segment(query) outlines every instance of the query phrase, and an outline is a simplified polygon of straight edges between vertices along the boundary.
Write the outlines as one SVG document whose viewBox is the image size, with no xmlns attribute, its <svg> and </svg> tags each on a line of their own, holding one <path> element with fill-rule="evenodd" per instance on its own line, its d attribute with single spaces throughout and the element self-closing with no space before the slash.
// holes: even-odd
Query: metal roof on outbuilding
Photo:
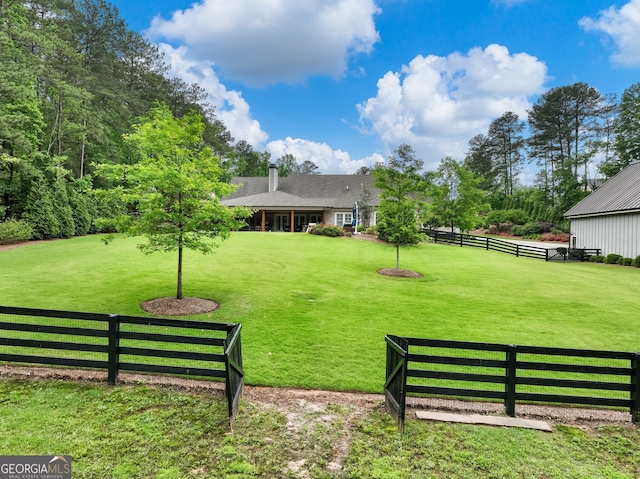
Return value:
<svg viewBox="0 0 640 479">
<path fill-rule="evenodd" d="M 620 213 L 626 213 L 634 211 L 640 211 L 640 162 L 636 162 L 628 166 L 603 184 L 603 185 L 566 212 L 564 216 L 568 218 L 584 216 L 598 215 Z"/>
</svg>

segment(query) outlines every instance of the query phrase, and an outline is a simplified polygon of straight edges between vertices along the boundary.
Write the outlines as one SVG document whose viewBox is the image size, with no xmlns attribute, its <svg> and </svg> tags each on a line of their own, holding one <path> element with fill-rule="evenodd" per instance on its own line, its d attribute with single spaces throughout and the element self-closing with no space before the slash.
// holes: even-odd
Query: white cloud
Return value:
<svg viewBox="0 0 640 479">
<path fill-rule="evenodd" d="M 257 149 L 261 149 L 269 136 L 261 128 L 259 122 L 251 117 L 249 104 L 243 99 L 240 92 L 233 90 L 229 90 L 221 83 L 209 62 L 188 60 L 188 47 L 174 48 L 166 44 L 159 44 L 160 48 L 171 67 L 168 75 L 180 78 L 190 84 L 196 83 L 206 90 L 209 103 L 216 108 L 216 115 L 225 125 L 231 134 L 238 140 L 245 140 Z"/>
<path fill-rule="evenodd" d="M 286 139 L 272 141 L 267 144 L 267 150 L 272 156 L 274 160 L 286 154 L 291 154 L 295 156 L 299 163 L 308 160 L 314 162 L 323 174 L 351 174 L 363 166 L 373 166 L 375 163 L 384 161 L 383 157 L 376 153 L 368 157 L 360 159 L 352 160 L 349 153 L 339 150 L 333 150 L 327 143 L 320 143 L 302 139 L 287 137 Z"/>
<path fill-rule="evenodd" d="M 487 129 L 491 121 L 509 110 L 517 114 L 522 118 L 526 119 L 526 110 L 531 107 L 528 97 L 542 92 L 547 70 L 546 65 L 536 58 L 525 53 L 510 54 L 506 47 L 493 44 L 484 49 L 474 47 L 467 54 L 453 53 L 446 57 L 417 55 L 401 72 L 389 72 L 379 80 L 377 96 L 357 105 L 360 115 L 360 120 L 369 132 L 379 136 L 389 151 L 394 150 L 402 143 L 410 144 L 430 169 L 446 156 L 462 159 L 468 148 L 468 141 L 477 134 Z"/>
<path fill-rule="evenodd" d="M 226 76 L 239 79 L 250 85 L 261 85 L 280 82 L 296 82 L 315 74 L 342 75 L 346 70 L 351 56 L 360 53 L 368 53 L 379 39 L 373 18 L 379 11 L 373 0 L 203 0 L 188 9 L 176 11 L 169 21 L 156 16 L 146 34 L 153 39 L 175 40 L 189 47 L 189 55 L 198 60 L 217 64 Z"/>
<path fill-rule="evenodd" d="M 612 61 L 626 67 L 640 67 L 640 0 L 631 0 L 630 2 L 618 9 L 613 6 L 606 10 L 601 11 L 598 19 L 594 19 L 587 17 L 582 18 L 579 22 L 580 26 L 587 31 L 600 31 L 610 36 L 613 40 L 618 51 L 610 57 Z"/>
</svg>

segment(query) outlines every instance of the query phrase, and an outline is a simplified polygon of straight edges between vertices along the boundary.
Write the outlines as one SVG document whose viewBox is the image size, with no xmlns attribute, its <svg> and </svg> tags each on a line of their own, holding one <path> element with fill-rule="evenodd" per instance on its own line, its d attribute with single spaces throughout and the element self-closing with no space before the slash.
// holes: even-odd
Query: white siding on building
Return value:
<svg viewBox="0 0 640 479">
<path fill-rule="evenodd" d="M 619 254 L 625 257 L 634 258 L 640 254 L 640 214 L 620 214 L 597 216 L 571 219 L 571 234 L 575 241 L 575 248 L 600 248 L 603 256 L 612 253 Z"/>
</svg>

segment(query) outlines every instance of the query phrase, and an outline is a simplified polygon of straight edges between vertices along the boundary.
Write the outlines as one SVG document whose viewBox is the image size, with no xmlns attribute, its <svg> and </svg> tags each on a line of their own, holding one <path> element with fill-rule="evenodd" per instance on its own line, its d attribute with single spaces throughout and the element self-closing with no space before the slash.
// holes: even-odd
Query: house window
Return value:
<svg viewBox="0 0 640 479">
<path fill-rule="evenodd" d="M 337 212 L 335 215 L 335 219 L 336 225 L 341 227 L 345 225 L 345 224 L 350 225 L 352 224 L 352 213 L 350 212 Z"/>
</svg>

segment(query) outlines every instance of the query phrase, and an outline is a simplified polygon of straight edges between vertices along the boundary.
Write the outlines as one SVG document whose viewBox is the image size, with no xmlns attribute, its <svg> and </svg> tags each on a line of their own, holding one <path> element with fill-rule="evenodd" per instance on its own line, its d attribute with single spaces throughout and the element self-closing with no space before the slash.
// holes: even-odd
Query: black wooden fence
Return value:
<svg viewBox="0 0 640 479">
<path fill-rule="evenodd" d="M 601 249 L 570 248 L 566 247 L 548 248 L 519 244 L 489 237 L 427 229 L 421 230 L 433 239 L 435 243 L 442 243 L 453 244 L 461 246 L 469 246 L 511 254 L 517 257 L 525 257 L 550 261 L 569 262 L 584 261 L 588 261 L 590 256 L 596 255 L 600 255 Z"/>
<path fill-rule="evenodd" d="M 386 339 L 387 349 L 387 372 L 385 386 L 386 406 L 402 432 L 404 426 L 406 395 L 411 394 L 503 400 L 507 415 L 515 416 L 517 403 L 530 403 L 567 404 L 629 408 L 634 424 L 640 420 L 640 353 L 555 348 L 410 338 L 388 335 Z"/>
<path fill-rule="evenodd" d="M 240 334 L 242 325 L 170 319 L 9 307 L 0 306 L 0 361 L 24 364 L 37 364 L 107 370 L 107 382 L 114 386 L 120 371 L 144 372 L 193 376 L 224 379 L 227 399 L 230 424 L 233 425 L 244 383 Z"/>
</svg>

